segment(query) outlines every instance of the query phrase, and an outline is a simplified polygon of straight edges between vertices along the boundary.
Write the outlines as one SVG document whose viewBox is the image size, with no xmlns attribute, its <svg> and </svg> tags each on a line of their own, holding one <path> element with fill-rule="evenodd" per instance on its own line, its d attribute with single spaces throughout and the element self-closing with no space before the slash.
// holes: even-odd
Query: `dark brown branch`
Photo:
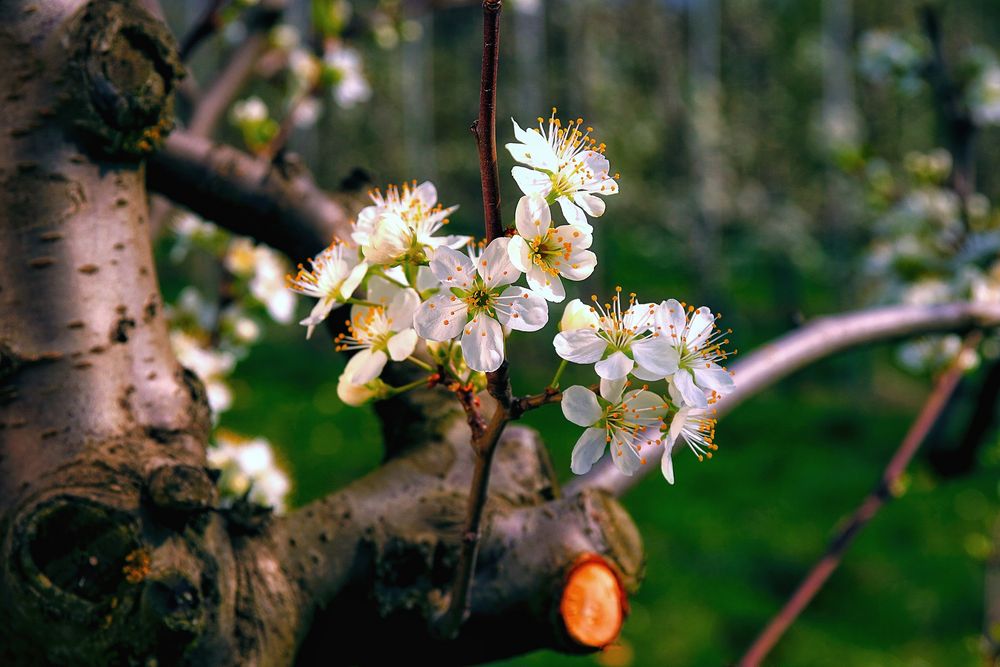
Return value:
<svg viewBox="0 0 1000 667">
<path fill-rule="evenodd" d="M 182 61 L 186 62 L 196 47 L 213 34 L 221 27 L 221 9 L 227 0 L 209 0 L 207 7 L 197 21 L 180 41 L 179 50 L 179 56 Z"/>
<path fill-rule="evenodd" d="M 842 528 L 830 543 L 826 551 L 781 610 L 770 622 L 749 648 L 739 662 L 740 667 L 754 667 L 760 664 L 786 631 L 820 590 L 839 565 L 845 552 L 859 532 L 892 497 L 898 481 L 921 444 L 937 420 L 962 377 L 964 352 L 975 348 L 981 339 L 980 332 L 974 332 L 967 337 L 962 350 L 948 370 L 939 377 L 932 392 L 895 453 L 886 467 L 878 483 L 853 514 L 850 521 Z"/>
<path fill-rule="evenodd" d="M 295 128 L 295 116 L 303 103 L 319 91 L 319 82 L 298 95 L 289 106 L 280 124 L 277 132 L 259 153 L 262 158 L 274 162 L 279 162 L 282 156 Z"/>
<path fill-rule="evenodd" d="M 473 438 L 471 444 L 477 456 L 462 537 L 462 547 L 447 608 L 435 624 L 435 631 L 445 638 L 454 638 L 469 612 L 469 595 L 476 564 L 480 534 L 480 525 L 487 492 L 494 449 L 510 417 L 512 397 L 509 378 L 508 365 L 505 359 L 498 370 L 487 374 L 487 391 L 496 401 L 497 405 L 493 416 L 485 431 Z M 495 135 L 497 77 L 499 60 L 499 41 L 501 0 L 483 0 L 484 31 L 479 116 L 471 128 L 477 141 L 483 197 L 486 243 L 503 236 L 503 226 L 500 214 L 500 200 Z"/>
<path fill-rule="evenodd" d="M 937 433 L 932 434 L 928 448 L 929 462 L 936 473 L 943 477 L 957 477 L 968 473 L 975 468 L 978 450 L 987 442 L 995 421 L 998 399 L 1000 399 L 1000 361 L 987 362 L 985 371 L 978 386 L 974 388 L 975 396 L 975 406 L 957 446 L 948 448 Z M 961 388 L 951 402 L 954 405 L 961 394 Z"/>
<path fill-rule="evenodd" d="M 500 212 L 499 178 L 497 164 L 496 139 L 496 95 L 499 54 L 501 0 L 483 0 L 483 14 L 484 18 L 482 70 L 481 78 L 479 115 L 472 127 L 478 146 L 483 197 L 485 230 L 487 243 L 504 235 L 504 229 Z"/>
<path fill-rule="evenodd" d="M 305 169 L 285 162 L 280 168 L 263 159 L 256 158 L 231 147 L 218 145 L 189 133 L 176 131 L 167 140 L 162 150 L 149 160 L 147 178 L 150 188 L 179 204 L 235 233 L 251 237 L 284 253 L 295 261 L 303 261 L 329 244 L 334 237 L 349 238 L 350 210 L 318 188 Z"/>
</svg>

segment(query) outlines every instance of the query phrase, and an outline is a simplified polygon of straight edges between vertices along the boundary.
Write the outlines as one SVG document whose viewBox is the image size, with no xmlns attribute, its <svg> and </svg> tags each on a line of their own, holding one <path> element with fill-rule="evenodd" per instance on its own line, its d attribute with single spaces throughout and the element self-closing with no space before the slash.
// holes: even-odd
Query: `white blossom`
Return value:
<svg viewBox="0 0 1000 667">
<path fill-rule="evenodd" d="M 573 225 L 552 226 L 549 205 L 539 197 L 522 196 L 516 208 L 515 222 L 518 234 L 512 237 L 509 244 L 509 250 L 512 263 L 525 274 L 529 287 L 549 301 L 560 302 L 565 298 L 565 291 L 560 276 L 575 281 L 584 280 L 592 274 L 597 262 L 596 255 L 588 249 L 592 243 L 592 235 L 583 228 Z"/>
<path fill-rule="evenodd" d="M 212 349 L 201 344 L 194 336 L 179 330 L 170 331 L 170 340 L 174 353 L 180 364 L 195 374 L 202 382 L 205 387 L 208 401 L 214 415 L 229 409 L 232 402 L 232 393 L 224 378 L 234 370 L 236 362 L 235 354 L 230 351 Z"/>
<path fill-rule="evenodd" d="M 522 274 L 510 261 L 507 237 L 493 240 L 477 260 L 444 246 L 435 251 L 430 266 L 440 283 L 441 291 L 422 304 L 415 313 L 414 324 L 419 337 L 440 342 L 462 336 L 461 345 L 466 362 L 472 370 L 491 372 L 499 368 L 505 356 L 503 327 L 524 331 L 535 331 L 544 326 L 548 318 L 546 301 L 528 289 L 511 286 Z"/>
<path fill-rule="evenodd" d="M 573 299 L 566 304 L 558 326 L 559 331 L 575 330 L 585 328 L 595 322 L 595 318 L 592 307 L 584 303 L 579 299 Z"/>
<path fill-rule="evenodd" d="M 339 107 L 348 109 L 368 100 L 371 96 L 371 89 L 362 71 L 361 58 L 357 51 L 351 48 L 336 44 L 325 51 L 324 56 L 324 64 L 327 76 L 331 79 L 333 97 Z"/>
<path fill-rule="evenodd" d="M 381 380 L 376 379 L 364 384 L 356 384 L 352 383 L 346 379 L 345 374 L 343 374 L 338 378 L 337 393 L 339 398 L 347 405 L 354 407 L 359 407 L 368 403 L 380 397 L 384 392 L 386 386 Z"/>
<path fill-rule="evenodd" d="M 308 271 L 300 264 L 298 273 L 294 277 L 289 276 L 289 288 L 294 291 L 319 300 L 308 317 L 299 323 L 307 327 L 307 338 L 311 336 L 315 326 L 322 322 L 334 308 L 347 301 L 364 278 L 368 268 L 366 263 L 359 261 L 355 250 L 340 243 L 335 242 L 314 259 L 310 260 L 313 269 Z"/>
<path fill-rule="evenodd" d="M 512 175 L 525 195 L 542 197 L 548 204 L 558 203 L 567 222 L 590 230 L 587 216 L 600 217 L 605 211 L 605 202 L 595 195 L 609 195 L 618 193 L 618 183 L 609 175 L 609 163 L 603 152 L 605 147 L 590 137 L 591 128 L 582 129 L 582 118 L 569 122 L 564 129 L 554 107 L 546 127 L 544 119 L 538 118 L 539 127 L 524 130 L 513 120 L 516 142 L 507 144 L 506 148 L 517 161 L 528 166 L 517 166 L 512 169 Z"/>
<path fill-rule="evenodd" d="M 561 358 L 579 364 L 595 364 L 595 370 L 600 377 L 609 380 L 624 379 L 630 373 L 643 380 L 658 380 L 677 371 L 678 354 L 653 328 L 656 305 L 638 303 L 635 294 L 630 295 L 627 309 L 623 313 L 619 286 L 611 302 L 601 307 L 596 296 L 591 297 L 595 305 L 589 308 L 589 316 L 579 313 L 577 319 L 584 324 L 578 328 L 560 332 L 554 339 L 555 350 Z"/>
<path fill-rule="evenodd" d="M 394 361 L 403 361 L 413 353 L 417 343 L 417 335 L 413 327 L 413 315 L 421 301 L 418 293 L 411 288 L 402 289 L 381 277 L 372 277 L 369 282 L 367 300 L 380 305 L 371 306 L 356 305 L 351 308 L 351 319 L 347 322 L 348 332 L 339 334 L 336 341 L 338 351 L 358 350 L 346 366 L 341 380 L 354 385 L 364 385 L 379 376 L 390 358 Z"/>
<path fill-rule="evenodd" d="M 731 375 L 719 362 L 724 361 L 729 353 L 722 347 L 729 342 L 725 337 L 731 331 L 719 329 L 716 323 L 718 319 L 706 306 L 687 309 L 676 300 L 672 299 L 660 303 L 655 312 L 655 323 L 657 331 L 676 352 L 678 369 L 671 377 L 671 386 L 675 389 L 684 406 L 704 407 L 716 401 L 732 389 L 733 383 Z"/>
<path fill-rule="evenodd" d="M 237 102 L 233 106 L 231 113 L 231 119 L 234 124 L 240 126 L 257 124 L 267 120 L 269 113 L 268 108 L 261 98 L 253 96 Z"/>
<path fill-rule="evenodd" d="M 623 380 L 602 380 L 600 384 L 600 399 L 589 389 L 575 384 L 563 392 L 561 405 L 564 416 L 573 423 L 586 428 L 574 447 L 571 457 L 571 470 L 577 474 L 584 474 L 602 457 L 606 444 L 611 446 L 612 459 L 622 474 L 631 475 L 646 462 L 642 450 L 660 444 L 663 421 L 668 406 L 661 397 L 644 389 L 633 390 L 623 396 L 627 381 Z"/>
<path fill-rule="evenodd" d="M 700 461 L 706 458 L 711 459 L 718 446 L 714 443 L 716 419 L 714 415 L 714 411 L 696 407 L 682 407 L 673 417 L 665 438 L 666 450 L 661 460 L 661 470 L 665 478 L 670 484 L 674 484 L 674 476 L 672 458 L 672 452 L 674 444 L 681 440 L 692 450 Z"/>
<path fill-rule="evenodd" d="M 291 488 L 289 478 L 276 462 L 270 442 L 263 438 L 245 440 L 224 431 L 217 434 L 215 446 L 207 449 L 208 465 L 221 471 L 218 486 L 224 498 L 229 502 L 245 496 L 252 502 L 274 508 L 276 513 L 280 513 L 285 509 L 287 496 Z"/>
<path fill-rule="evenodd" d="M 252 296 L 266 308 L 270 316 L 277 322 L 285 324 L 291 321 L 294 314 L 295 299 L 293 294 L 286 289 L 287 263 L 279 254 L 267 246 L 255 244 L 249 239 L 239 236 L 229 244 L 224 260 L 225 267 L 234 274 L 243 278 L 249 278 L 248 287 Z"/>
<path fill-rule="evenodd" d="M 443 245 L 453 248 L 459 248 L 467 244 L 471 238 L 464 236 L 434 236 L 448 222 L 447 218 L 458 206 L 445 208 L 438 204 L 436 188 L 429 181 L 419 185 L 404 184 L 401 189 L 390 184 L 384 196 L 377 188 L 369 194 L 374 204 L 361 210 L 353 227 L 352 238 L 360 247 L 367 262 L 380 265 L 391 265 L 406 261 L 423 263 L 430 252 Z"/>
</svg>

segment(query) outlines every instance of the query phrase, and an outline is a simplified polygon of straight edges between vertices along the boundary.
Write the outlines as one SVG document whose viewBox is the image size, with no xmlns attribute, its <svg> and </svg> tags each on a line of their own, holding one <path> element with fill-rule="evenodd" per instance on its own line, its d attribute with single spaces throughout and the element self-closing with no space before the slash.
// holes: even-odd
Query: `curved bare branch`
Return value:
<svg viewBox="0 0 1000 667">
<path fill-rule="evenodd" d="M 1000 325 L 1000 304 L 979 304 L 959 302 L 925 306 L 888 306 L 824 317 L 785 335 L 745 356 L 731 366 L 735 382 L 734 390 L 714 406 L 720 418 L 747 399 L 809 364 L 842 351 L 861 345 L 923 334 L 965 330 L 978 327 L 994 327 Z M 659 449 L 646 454 L 647 464 L 633 477 L 624 476 L 605 458 L 587 474 L 574 480 L 565 487 L 568 494 L 587 488 L 601 488 L 618 495 L 625 493 L 651 470 L 657 469 L 663 450 Z"/>
</svg>

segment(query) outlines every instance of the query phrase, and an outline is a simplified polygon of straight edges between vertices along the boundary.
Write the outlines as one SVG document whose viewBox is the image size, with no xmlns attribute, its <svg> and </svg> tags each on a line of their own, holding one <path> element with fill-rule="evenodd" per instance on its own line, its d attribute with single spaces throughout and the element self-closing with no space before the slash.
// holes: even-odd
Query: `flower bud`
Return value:
<svg viewBox="0 0 1000 667">
<path fill-rule="evenodd" d="M 573 299 L 566 304 L 563 315 L 558 326 L 560 331 L 568 331 L 587 328 L 596 328 L 598 321 L 596 314 L 592 311 L 591 307 L 584 303 L 579 299 Z"/>
<path fill-rule="evenodd" d="M 346 380 L 344 375 L 341 375 L 338 381 L 337 393 L 339 398 L 346 404 L 354 407 L 358 407 L 386 396 L 388 388 L 386 384 L 377 378 L 366 384 L 353 384 Z"/>
</svg>

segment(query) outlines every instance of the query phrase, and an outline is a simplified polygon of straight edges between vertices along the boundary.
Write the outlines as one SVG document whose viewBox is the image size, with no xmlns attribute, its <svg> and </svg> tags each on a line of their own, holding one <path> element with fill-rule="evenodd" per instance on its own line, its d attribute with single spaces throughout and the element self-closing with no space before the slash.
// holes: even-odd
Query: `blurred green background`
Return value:
<svg viewBox="0 0 1000 667">
<path fill-rule="evenodd" d="M 871 233 L 863 186 L 842 168 L 856 155 L 879 155 L 897 164 L 907 152 L 943 145 L 927 89 L 908 95 L 868 84 L 856 73 L 858 36 L 875 27 L 919 32 L 918 3 L 832 0 L 508 0 L 503 26 L 497 142 L 512 141 L 510 115 L 525 125 L 557 105 L 564 116 L 583 116 L 602 142 L 622 188 L 595 226 L 599 269 L 576 295 L 607 294 L 617 283 L 651 301 L 674 297 L 722 311 L 736 347 L 746 352 L 818 314 L 864 306 L 871 294 L 860 270 Z M 719 454 L 709 463 L 681 456 L 673 488 L 654 473 L 624 500 L 646 540 L 648 571 L 617 649 L 593 657 L 570 658 L 542 652 L 508 664 L 719 665 L 735 661 L 823 551 L 836 528 L 873 486 L 930 388 L 930 381 L 899 370 L 887 344 L 824 361 L 748 402 L 718 425 Z M 920 456 L 905 481 L 905 495 L 886 506 L 850 549 L 840 569 L 772 653 L 773 665 L 980 665 L 984 562 L 991 555 L 992 527 L 997 516 L 1000 449 L 992 432 L 971 473 L 942 480 Z M 477 233 L 481 220 L 476 152 L 467 129 L 477 110 L 481 27 L 475 2 L 354 2 L 357 18 L 376 8 L 395 21 L 397 44 L 361 25 L 345 35 L 361 53 L 373 93 L 371 101 L 346 111 L 329 104 L 315 128 L 294 134 L 290 144 L 331 191 L 357 167 L 366 170 L 374 184 L 433 179 L 443 204 L 459 203 L 451 232 Z M 306 342 L 300 326 L 272 326 L 231 378 L 236 400 L 219 425 L 274 442 L 294 481 L 293 504 L 301 504 L 335 489 L 378 465 L 382 453 L 373 411 L 344 407 L 335 396 L 343 361 L 322 338 Z M 946 56 L 974 43 L 1000 46 L 1000 3 L 958 0 L 941 4 Z M 545 335 L 514 335 L 511 348 L 516 393 L 540 390 L 558 364 Z M 552 407 L 525 420 L 542 432 L 558 469 L 569 475 L 569 452 L 579 433 Z M 995 198 L 1000 187 L 1000 129 L 979 134 L 979 191 Z M 946 449 L 963 430 L 979 377 L 970 377 L 928 446 Z M 232 49 L 221 37 L 199 50 L 192 69 L 204 81 Z M 163 260 L 161 270 L 168 301 L 198 272 Z M 508 173 L 513 162 L 501 147 L 500 161 L 506 218 L 520 195 Z M 203 2 L 182 2 L 167 9 L 178 33 L 198 15 Z M 281 100 L 281 87 L 261 79 L 247 89 L 267 100 Z M 306 30 L 308 3 L 294 2 L 288 20 Z M 571 368 L 564 383 L 588 380 L 582 369 Z M 228 127 L 220 138 L 240 146 L 240 134 Z"/>
</svg>

